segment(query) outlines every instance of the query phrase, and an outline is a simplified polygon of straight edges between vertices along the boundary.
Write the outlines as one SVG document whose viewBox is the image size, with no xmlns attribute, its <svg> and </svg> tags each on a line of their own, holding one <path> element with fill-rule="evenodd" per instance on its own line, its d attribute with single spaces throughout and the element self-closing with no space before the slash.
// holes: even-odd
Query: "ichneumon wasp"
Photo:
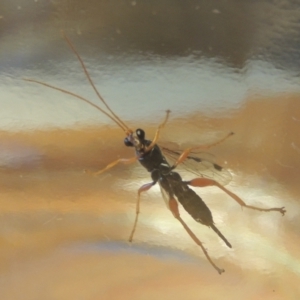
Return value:
<svg viewBox="0 0 300 300">
<path fill-rule="evenodd" d="M 180 216 L 178 205 L 178 201 L 184 208 L 196 221 L 213 229 L 229 248 L 233 247 L 231 245 L 214 224 L 212 215 L 209 209 L 199 195 L 194 192 L 190 187 L 201 187 L 216 186 L 222 190 L 234 200 L 243 207 L 264 212 L 271 211 L 277 211 L 284 215 L 285 211 L 284 207 L 278 208 L 262 208 L 248 205 L 239 197 L 227 189 L 217 181 L 213 179 L 205 177 L 198 177 L 185 182 L 175 170 L 177 166 L 191 160 L 200 164 L 206 161 L 197 156 L 193 155 L 194 151 L 204 149 L 208 149 L 224 141 L 234 133 L 230 133 L 223 138 L 215 143 L 188 148 L 182 151 L 175 151 L 165 148 L 160 148 L 157 143 L 159 138 L 160 132 L 168 121 L 170 111 L 167 111 L 164 121 L 158 126 L 153 140 L 147 140 L 143 129 L 132 130 L 112 111 L 95 86 L 80 56 L 67 36 L 63 33 L 65 39 L 80 63 L 83 70 L 88 80 L 98 97 L 106 108 L 107 111 L 83 97 L 63 89 L 32 79 L 23 79 L 27 81 L 37 83 L 70 95 L 75 97 L 87 103 L 97 109 L 109 118 L 124 131 L 126 136 L 124 140 L 125 146 L 135 148 L 135 156 L 129 159 L 121 158 L 111 163 L 105 168 L 93 174 L 98 175 L 110 169 L 120 163 L 129 164 L 138 161 L 147 171 L 151 173 L 151 182 L 143 185 L 138 190 L 138 196 L 136 206 L 136 214 L 134 224 L 129 239 L 131 243 L 137 226 L 140 209 L 140 202 L 141 194 L 147 191 L 157 183 L 160 187 L 168 208 L 170 209 L 173 215 L 182 225 L 194 242 L 201 248 L 211 265 L 221 274 L 225 270 L 218 267 L 212 260 L 201 242 Z M 211 166 L 215 172 L 222 171 L 222 167 L 211 162 Z M 173 157 L 174 161 L 172 165 L 167 161 L 165 155 Z"/>
</svg>

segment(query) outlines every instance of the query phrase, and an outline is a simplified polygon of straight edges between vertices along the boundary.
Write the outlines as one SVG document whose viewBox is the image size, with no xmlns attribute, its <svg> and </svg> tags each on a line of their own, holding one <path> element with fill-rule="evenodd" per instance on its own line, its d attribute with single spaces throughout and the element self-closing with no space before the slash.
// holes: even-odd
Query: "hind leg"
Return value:
<svg viewBox="0 0 300 300">
<path fill-rule="evenodd" d="M 188 185 L 196 187 L 200 187 L 215 186 L 221 189 L 243 207 L 244 207 L 255 210 L 267 212 L 272 211 L 277 211 L 284 215 L 286 211 L 284 207 L 278 208 L 264 208 L 248 205 L 239 197 L 221 185 L 217 182 L 213 180 L 205 178 L 196 178 L 194 179 L 186 182 Z"/>
<path fill-rule="evenodd" d="M 196 236 L 192 231 L 182 219 L 180 216 L 177 202 L 174 198 L 170 198 L 169 201 L 169 207 L 174 216 L 182 225 L 189 235 L 198 246 L 201 247 L 201 248 L 210 264 L 216 269 L 219 274 L 221 274 L 226 270 L 222 269 L 221 269 L 217 266 L 215 264 L 210 257 L 207 251 L 204 247 L 202 243 Z"/>
</svg>

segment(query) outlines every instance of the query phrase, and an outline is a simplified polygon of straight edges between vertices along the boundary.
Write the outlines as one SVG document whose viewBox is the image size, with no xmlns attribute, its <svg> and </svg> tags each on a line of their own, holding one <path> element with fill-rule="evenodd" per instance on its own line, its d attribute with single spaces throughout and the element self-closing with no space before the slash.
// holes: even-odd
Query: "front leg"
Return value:
<svg viewBox="0 0 300 300">
<path fill-rule="evenodd" d="M 170 112 L 172 111 L 168 110 L 167 109 L 166 114 L 164 121 L 159 125 L 157 129 L 154 137 L 152 141 L 149 146 L 147 146 L 146 150 L 145 148 L 145 153 L 150 152 L 156 144 L 159 138 L 160 130 L 163 129 L 168 120 Z"/>
<path fill-rule="evenodd" d="M 91 172 L 86 170 L 85 172 L 92 175 L 96 176 L 101 174 L 117 165 L 118 164 L 120 163 L 125 164 L 130 164 L 135 162 L 139 159 L 138 158 L 136 155 L 135 157 L 129 158 L 128 159 L 122 158 L 116 160 L 109 164 L 103 169 L 100 170 L 96 172 Z"/>
<path fill-rule="evenodd" d="M 262 208 L 254 206 L 248 205 L 239 197 L 238 196 L 227 189 L 214 180 L 206 178 L 196 178 L 194 179 L 186 182 L 188 185 L 196 187 L 200 187 L 215 186 L 221 189 L 243 207 L 244 207 L 255 210 L 267 212 L 272 211 L 277 211 L 284 215 L 286 211 L 284 207 L 278 208 Z"/>
</svg>

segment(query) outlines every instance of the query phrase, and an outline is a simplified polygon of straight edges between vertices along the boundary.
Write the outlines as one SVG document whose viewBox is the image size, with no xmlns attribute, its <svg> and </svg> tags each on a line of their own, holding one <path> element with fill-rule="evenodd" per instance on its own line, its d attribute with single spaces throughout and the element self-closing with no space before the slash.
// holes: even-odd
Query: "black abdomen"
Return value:
<svg viewBox="0 0 300 300">
<path fill-rule="evenodd" d="M 199 195 L 196 194 L 193 190 L 186 186 L 185 190 L 181 190 L 174 191 L 176 196 L 178 200 L 187 212 L 197 221 L 205 225 L 210 226 L 213 224 L 213 220 L 212 215 L 209 209 Z"/>
</svg>

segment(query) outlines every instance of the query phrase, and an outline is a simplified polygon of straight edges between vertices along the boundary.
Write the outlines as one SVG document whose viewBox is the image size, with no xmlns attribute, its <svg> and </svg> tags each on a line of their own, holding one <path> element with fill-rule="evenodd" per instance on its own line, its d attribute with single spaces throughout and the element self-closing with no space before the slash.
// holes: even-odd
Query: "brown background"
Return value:
<svg viewBox="0 0 300 300">
<path fill-rule="evenodd" d="M 21 131 L 17 116 L 23 109 L 15 103 L 22 103 L 30 119 L 38 118 L 38 110 L 68 118 L 82 111 L 56 104 L 49 108 L 44 100 L 49 90 L 31 86 L 29 91 L 20 80 L 24 75 L 38 79 L 59 78 L 61 72 L 72 74 L 81 72 L 79 67 L 60 70 L 63 61 L 73 58 L 58 32 L 63 28 L 85 55 L 92 57 L 92 61 L 112 55 L 122 61 L 137 56 L 142 61 L 151 53 L 163 61 L 192 56 L 195 61 L 216 59 L 221 62 L 223 69 L 221 74 L 212 69 L 216 78 L 233 72 L 239 79 L 231 84 L 233 93 L 239 84 L 245 84 L 248 63 L 255 60 L 268 63 L 284 73 L 288 81 L 297 81 L 299 72 L 299 9 L 293 2 L 249 1 L 78 1 L 40 1 L 20 5 L 14 1 L 3 1 L 0 21 L 1 43 L 0 57 L 2 89 L 9 82 L 16 99 L 3 95 L 3 111 L 11 104 L 16 115 L 7 115 L 6 124 L 0 134 L 1 145 L 0 216 L 0 299 L 242 299 L 297 299 L 299 295 L 299 216 L 300 96 L 292 87 L 279 93 L 275 81 L 273 90 L 257 90 L 255 86 L 248 85 L 249 92 L 236 108 L 211 109 L 214 113 L 208 114 L 201 111 L 201 105 L 177 110 L 178 103 L 170 101 L 167 106 L 175 111 L 161 137 L 161 144 L 172 141 L 180 146 L 211 142 L 234 130 L 235 135 L 210 151 L 232 172 L 232 180 L 226 187 L 235 192 L 249 204 L 271 207 L 286 206 L 287 214 L 283 217 L 277 213 L 263 213 L 242 209 L 225 194 L 214 188 L 197 190 L 211 209 L 217 226 L 234 246 L 229 250 L 211 230 L 196 223 L 182 211 L 182 216 L 205 245 L 215 262 L 227 271 L 220 277 L 204 258 L 202 253 L 187 235 L 164 205 L 158 188 L 154 188 L 143 196 L 140 219 L 134 242 L 131 246 L 126 243 L 133 223 L 137 188 L 150 180 L 149 174 L 138 165 L 120 166 L 98 177 L 89 176 L 84 170 L 97 170 L 119 157 L 132 157 L 132 151 L 123 146 L 124 134 L 111 124 L 85 124 L 81 118 L 79 124 L 54 128 L 44 124 Z M 135 107 L 138 103 L 118 102 L 116 108 L 122 116 L 122 106 L 133 107 L 132 117 L 125 120 L 134 128 L 139 126 L 145 129 L 149 138 L 154 135 L 155 125 L 161 121 L 166 104 L 162 100 L 152 120 L 137 124 Z M 40 103 L 29 100 L 37 89 Z M 97 64 L 89 65 L 92 71 L 97 70 Z M 125 90 L 124 94 L 134 94 L 135 90 Z M 67 99 L 68 103 L 77 103 L 76 99 Z M 222 89 L 216 85 L 217 92 L 222 95 Z M 183 173 L 188 179 L 194 175 Z M 266 76 L 273 70 L 265 69 Z M 154 88 L 153 99 L 157 96 Z"/>
</svg>

